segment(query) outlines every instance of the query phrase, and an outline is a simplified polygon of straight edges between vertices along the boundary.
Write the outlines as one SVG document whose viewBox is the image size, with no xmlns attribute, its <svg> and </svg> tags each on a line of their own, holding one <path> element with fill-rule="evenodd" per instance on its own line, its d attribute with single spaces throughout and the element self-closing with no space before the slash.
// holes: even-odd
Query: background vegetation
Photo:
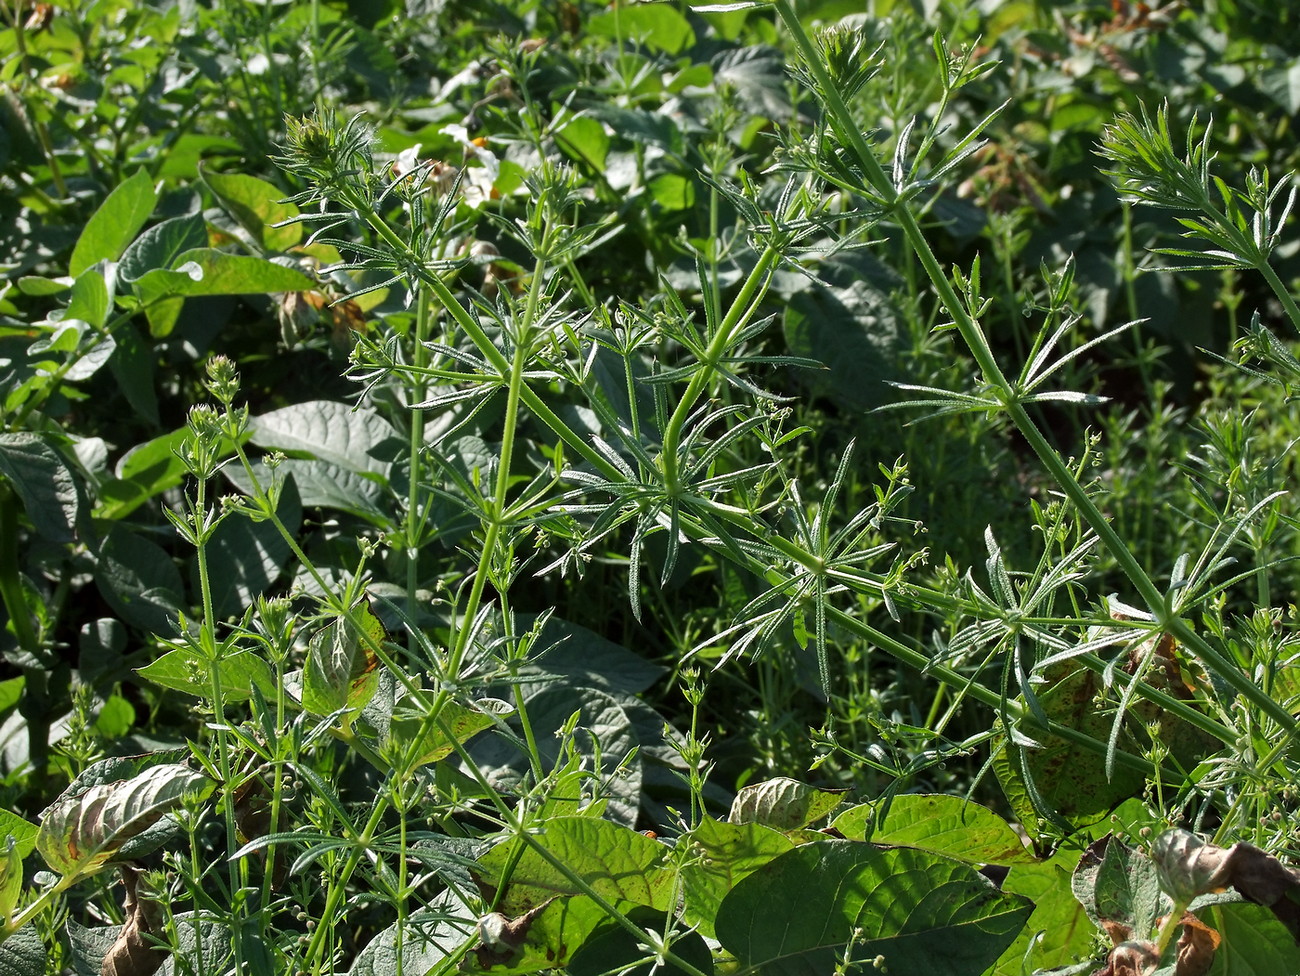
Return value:
<svg viewBox="0 0 1300 976">
<path fill-rule="evenodd" d="M 967 3 L 286 2 L 199 5 L 82 1 L 7 7 L 4 28 L 0 333 L 1 833 L 0 914 L 13 972 L 240 972 L 613 971 L 654 961 L 681 972 L 1153 972 L 1298 972 L 1294 921 L 1264 896 L 1230 844 L 1295 857 L 1295 521 L 1293 510 L 1298 252 L 1288 217 L 1300 97 L 1300 31 L 1287 4 Z M 794 943 L 762 945 L 765 914 L 818 918 Z M 862 905 L 833 894 L 848 877 L 874 893 Z"/>
</svg>

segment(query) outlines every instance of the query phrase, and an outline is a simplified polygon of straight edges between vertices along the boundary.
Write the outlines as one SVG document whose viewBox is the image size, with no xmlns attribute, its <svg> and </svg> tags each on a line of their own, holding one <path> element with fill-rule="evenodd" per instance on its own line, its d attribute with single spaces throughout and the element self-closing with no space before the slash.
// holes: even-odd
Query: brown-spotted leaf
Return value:
<svg viewBox="0 0 1300 976">
<path fill-rule="evenodd" d="M 178 762 L 152 766 L 128 780 L 96 785 L 74 793 L 61 795 L 41 814 L 36 846 L 50 867 L 64 876 L 85 876 L 100 870 L 125 843 L 151 826 L 190 797 L 207 795 L 214 786 L 208 777 Z"/>
<path fill-rule="evenodd" d="M 312 638 L 303 668 L 302 704 L 307 711 L 320 715 L 327 715 L 344 708 L 361 710 L 375 694 L 378 686 L 378 659 L 374 650 L 386 637 L 383 625 L 367 606 L 361 605 L 354 612 L 360 617 L 360 629 L 342 618 L 325 627 Z"/>
</svg>

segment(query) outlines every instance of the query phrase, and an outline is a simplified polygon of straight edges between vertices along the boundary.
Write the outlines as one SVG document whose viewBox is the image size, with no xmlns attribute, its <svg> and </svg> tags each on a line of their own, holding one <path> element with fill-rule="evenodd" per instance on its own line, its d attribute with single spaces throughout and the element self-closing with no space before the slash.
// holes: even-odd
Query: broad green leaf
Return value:
<svg viewBox="0 0 1300 976">
<path fill-rule="evenodd" d="M 788 836 L 773 828 L 754 823 L 732 824 L 704 817 L 699 825 L 683 840 L 691 845 L 689 849 L 691 855 L 682 870 L 686 920 L 706 936 L 713 937 L 718 907 L 738 882 L 776 857 L 792 849 L 796 845 Z"/>
<path fill-rule="evenodd" d="M 25 676 L 20 676 L 0 682 L 0 715 L 17 704 L 22 698 L 26 682 Z"/>
<path fill-rule="evenodd" d="M 562 128 L 555 133 L 557 141 L 562 149 L 572 157 L 584 162 L 598 172 L 604 172 L 606 159 L 610 144 L 610 139 L 601 122 L 588 116 L 578 116 L 573 118 Z"/>
<path fill-rule="evenodd" d="M 136 282 L 143 299 L 152 302 L 166 296 L 182 296 L 264 294 L 307 290 L 315 286 L 311 279 L 295 268 L 254 256 L 236 255 L 206 247 L 189 249 L 174 258 L 173 266 L 151 270 Z"/>
<path fill-rule="evenodd" d="M 719 941 L 741 964 L 764 976 L 822 976 L 835 970 L 851 942 L 850 959 L 865 971 L 879 955 L 890 973 L 924 973 L 928 976 L 970 976 L 987 970 L 1016 936 L 1033 910 L 1027 899 L 1000 891 L 968 865 L 910 848 L 882 849 L 854 841 L 830 840 L 800 846 L 768 863 L 738 883 L 719 908 L 716 926 Z"/>
<path fill-rule="evenodd" d="M 1069 823 L 1078 827 L 1097 822 L 1122 801 L 1141 794 L 1144 782 L 1142 773 L 1117 764 L 1109 778 L 1105 770 L 1105 757 L 1057 736 L 1043 736 L 1038 747 L 1023 749 L 1023 760 L 1041 798 Z M 1048 718 L 1102 741 L 1109 740 L 1114 716 L 1097 710 L 1093 701 L 1101 689 L 1102 676 L 1081 668 L 1051 677 L 1037 695 Z M 1031 801 L 1019 757 L 1005 748 L 994 760 L 994 770 L 1016 816 L 1033 835 L 1040 815 Z"/>
<path fill-rule="evenodd" d="M 356 472 L 387 476 L 392 465 L 376 456 L 376 452 L 384 452 L 400 442 L 396 430 L 375 411 L 367 408 L 353 409 L 344 403 L 329 401 L 309 401 L 251 418 L 249 428 L 252 442 L 265 449 L 306 454 Z"/>
<path fill-rule="evenodd" d="M 79 877 L 97 872 L 127 842 L 191 797 L 204 797 L 214 786 L 207 777 L 182 764 L 162 764 L 148 769 L 129 780 L 94 786 L 76 793 L 62 795 L 42 813 L 36 846 L 51 869 L 67 877 Z"/>
<path fill-rule="evenodd" d="M 878 407 L 893 396 L 887 382 L 898 379 L 906 342 L 892 291 L 896 285 L 893 272 L 867 254 L 857 251 L 838 254 L 821 264 L 816 281 L 796 280 L 789 294 L 784 320 L 784 332 L 790 354 L 823 362 L 826 370 L 802 370 L 798 377 L 816 393 L 830 397 L 840 408 L 857 411 Z"/>
<path fill-rule="evenodd" d="M 102 617 L 84 623 L 79 631 L 77 669 L 80 680 L 93 688 L 109 686 L 125 677 L 127 672 L 123 658 L 127 645 L 126 627 L 115 617 Z"/>
<path fill-rule="evenodd" d="M 24 859 L 35 849 L 36 839 L 39 828 L 21 816 L 4 808 L 0 808 L 0 840 L 7 836 L 12 836 L 15 840 L 19 857 Z"/>
<path fill-rule="evenodd" d="M 1025 927 L 999 959 L 994 969 L 994 976 L 1021 976 L 1024 971 L 1037 971 L 1062 967 L 1088 956 L 1097 934 L 1097 929 L 1073 894 L 1069 878 L 1080 854 L 1076 848 L 1065 847 L 1045 863 L 1015 863 L 1001 886 L 1003 891 L 1024 896 L 1031 900 L 1035 907 Z M 1025 958 L 1031 940 L 1036 940 L 1030 958 Z"/>
<path fill-rule="evenodd" d="M 462 744 L 496 722 L 494 715 L 450 701 L 444 705 L 439 713 L 441 723 L 425 721 L 419 716 L 400 710 L 395 713 L 389 727 L 389 750 L 402 757 L 412 757 L 403 763 L 403 769 L 437 762 L 451 754 L 455 744 Z M 450 738 L 443 730 L 444 725 L 451 733 Z"/>
<path fill-rule="evenodd" d="M 91 267 L 78 276 L 73 285 L 69 298 L 68 306 L 63 311 L 64 319 L 78 319 L 86 322 L 97 329 L 104 328 L 111 308 L 111 299 L 104 276 L 99 270 Z"/>
<path fill-rule="evenodd" d="M 674 872 L 665 864 L 670 849 L 638 832 L 605 820 L 579 816 L 557 818 L 547 822 L 535 840 L 573 874 L 581 878 L 599 895 L 617 905 L 641 905 L 664 911 L 672 904 Z M 497 892 L 505 884 L 497 904 L 501 912 L 516 918 L 552 897 L 579 894 L 580 890 L 568 877 L 519 838 L 514 838 L 492 848 L 480 858 L 476 875 L 483 890 Z"/>
<path fill-rule="evenodd" d="M 88 268 L 102 260 L 117 260 L 136 236 L 154 209 L 158 198 L 149 174 L 142 168 L 112 191 L 84 227 L 75 246 L 69 262 L 69 274 L 78 278 Z"/>
<path fill-rule="evenodd" d="M 271 226 L 298 216 L 299 212 L 295 205 L 284 200 L 285 194 L 272 184 L 252 175 L 237 173 L 214 173 L 201 166 L 199 171 L 201 179 L 213 192 L 221 204 L 265 251 L 283 252 L 299 243 L 303 235 L 303 226 L 297 223 L 279 227 Z"/>
<path fill-rule="evenodd" d="M 553 682 L 527 698 L 527 713 L 545 768 L 553 768 L 562 763 L 560 731 L 576 712 L 578 717 L 573 744 L 593 768 L 599 759 L 603 783 L 602 794 L 608 798 L 608 817 L 629 827 L 636 823 L 641 801 L 643 771 L 640 753 L 641 741 L 628 710 L 635 703 L 605 689 Z M 504 737 L 485 737 L 475 742 L 471 752 L 475 760 L 495 782 L 522 782 L 528 774 L 528 760 L 514 744 Z M 617 777 L 609 775 L 621 765 L 622 769 Z"/>
<path fill-rule="evenodd" d="M 732 824 L 759 823 L 781 830 L 794 830 L 805 827 L 827 816 L 843 799 L 843 792 L 819 789 L 786 777 L 779 777 L 740 789 L 734 800 L 728 819 Z"/>
<path fill-rule="evenodd" d="M 190 647 L 179 647 L 169 651 L 146 666 L 136 671 L 140 676 L 161 687 L 204 699 L 211 699 L 213 691 L 213 666 L 204 661 Z M 247 650 L 241 650 L 222 658 L 215 667 L 216 677 L 220 680 L 223 703 L 228 704 L 248 700 L 252 694 L 252 688 L 257 687 L 267 699 L 274 698 L 276 689 L 275 680 L 268 664 L 259 655 Z"/>
<path fill-rule="evenodd" d="M 653 198 L 666 211 L 677 211 L 693 208 L 695 201 L 695 190 L 693 181 L 688 177 L 675 173 L 663 173 L 649 180 L 648 187 Z"/>
<path fill-rule="evenodd" d="M 1161 888 L 1159 876 L 1155 863 L 1141 851 L 1130 848 L 1112 834 L 1106 836 L 1087 847 L 1075 869 L 1071 880 L 1072 892 L 1096 925 L 1115 924 L 1124 926 L 1139 939 L 1155 931 L 1156 919 L 1169 910 L 1170 901 Z"/>
<path fill-rule="evenodd" d="M 182 608 L 183 585 L 180 574 L 167 552 L 150 540 L 118 524 L 111 529 L 98 554 L 95 576 L 97 587 L 116 614 L 129 624 L 155 634 L 169 636 L 174 633 L 178 614 Z"/>
<path fill-rule="evenodd" d="M 372 645 L 382 642 L 386 635 L 383 625 L 363 603 L 352 611 L 361 618 L 364 634 L 358 633 L 350 622 L 341 618 L 329 624 L 316 634 L 310 642 L 303 670 L 302 706 L 313 714 L 326 715 L 344 708 L 359 710 L 373 697 L 377 687 L 379 662 Z"/>
<path fill-rule="evenodd" d="M 298 489 L 302 506 L 308 508 L 331 508 L 354 515 L 386 529 L 393 524 L 393 496 L 382 484 L 357 472 L 326 461 L 287 458 L 273 471 L 260 461 L 253 464 L 254 475 L 262 485 L 271 484 L 273 477 L 292 478 Z M 222 472 L 232 484 L 245 494 L 252 494 L 252 481 L 242 467 L 228 466 Z"/>
<path fill-rule="evenodd" d="M 38 534 L 53 542 L 70 542 L 75 538 L 77 522 L 80 516 L 80 498 L 73 473 L 56 450 L 42 436 L 32 433 L 19 432 L 0 434 L 0 475 L 7 479 L 22 502 L 29 518 Z"/>
<path fill-rule="evenodd" d="M 189 435 L 188 429 L 183 427 L 131 448 L 118 462 L 115 472 L 116 478 L 100 484 L 98 516 L 107 520 L 115 521 L 125 517 L 146 501 L 182 483 L 187 473 L 186 464 L 175 454 Z"/>
<path fill-rule="evenodd" d="M 421 974 L 434 971 L 436 966 L 465 944 L 476 938 L 475 919 L 464 906 L 451 896 L 449 889 L 438 896 L 432 904 L 414 911 L 401 922 L 397 922 L 375 935 L 357 955 L 348 971 L 348 976 L 394 976 L 398 973 Z"/>
<path fill-rule="evenodd" d="M 493 920 L 506 929 L 501 945 L 489 940 L 471 957 L 481 969 L 492 968 L 493 972 L 521 973 L 562 967 L 569 957 L 608 916 L 562 872 L 516 837 L 491 849 L 479 860 L 480 870 L 473 873 L 483 892 L 495 895 L 506 880 L 495 903 L 498 911 Z M 668 848 L 634 830 L 592 817 L 564 817 L 549 821 L 535 839 L 571 872 L 584 880 L 597 894 L 624 912 L 638 906 L 649 907 L 662 915 L 674 901 L 674 873 L 666 864 Z"/>
<path fill-rule="evenodd" d="M 606 919 L 573 956 L 565 968 L 566 976 L 597 976 L 616 971 L 622 976 L 685 976 L 685 971 L 669 961 L 659 962 L 654 952 L 641 945 L 622 925 Z M 678 931 L 669 948 L 673 953 L 707 975 L 714 971 L 712 954 L 704 938 L 698 932 Z M 628 913 L 628 919 L 646 930 L 663 934 L 664 914 L 641 908 Z"/>
<path fill-rule="evenodd" d="M 0 835 L 0 924 L 8 924 L 20 900 L 24 884 L 23 856 L 14 837 Z"/>
<path fill-rule="evenodd" d="M 1286 927 L 1264 906 L 1242 902 L 1214 905 L 1196 912 L 1201 919 L 1220 934 L 1222 940 L 1207 976 L 1277 976 L 1281 974 L 1300 973 L 1300 949 Z"/>
<path fill-rule="evenodd" d="M 621 7 L 589 18 L 584 26 L 589 35 L 615 38 L 619 41 L 636 41 L 651 49 L 675 55 L 695 42 L 695 35 L 688 21 L 671 3 L 646 3 Z"/>
<path fill-rule="evenodd" d="M 109 742 L 115 741 L 125 736 L 135 726 L 136 714 L 135 707 L 121 695 L 113 694 L 108 697 L 98 711 L 92 727 L 96 735 Z"/>
<path fill-rule="evenodd" d="M 28 924 L 11 935 L 0 948 L 0 976 L 45 976 L 47 951 L 44 942 L 34 925 Z"/>
<path fill-rule="evenodd" d="M 139 416 L 155 427 L 160 426 L 155 376 L 155 361 L 152 349 L 146 345 L 135 325 L 126 321 L 116 328 L 114 334 L 116 345 L 109 366 L 120 391 Z"/>
<path fill-rule="evenodd" d="M 23 860 L 34 848 L 39 828 L 13 812 L 0 808 L 0 924 L 7 923 L 20 900 L 24 885 Z"/>
<path fill-rule="evenodd" d="M 869 840 L 873 843 L 919 848 L 971 863 L 1007 865 L 1033 862 L 1035 858 L 1007 822 L 986 808 L 958 797 L 933 794 L 904 794 L 893 797 L 888 803 L 865 804 L 854 807 L 836 817 L 831 825 L 850 840 Z M 874 810 L 884 811 L 883 819 L 867 837 L 866 831 Z"/>
<path fill-rule="evenodd" d="M 197 213 L 168 219 L 149 228 L 133 241 L 122 255 L 118 271 L 120 280 L 130 283 L 135 282 L 154 271 L 172 268 L 180 255 L 207 244 L 207 232 L 203 216 Z"/>
</svg>

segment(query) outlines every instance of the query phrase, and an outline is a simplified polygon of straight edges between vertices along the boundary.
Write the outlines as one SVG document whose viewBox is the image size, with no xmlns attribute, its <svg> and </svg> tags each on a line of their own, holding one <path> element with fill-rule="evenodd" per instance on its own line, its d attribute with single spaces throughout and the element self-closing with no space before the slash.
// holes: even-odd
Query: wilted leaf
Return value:
<svg viewBox="0 0 1300 976">
<path fill-rule="evenodd" d="M 52 869 L 66 876 L 79 876 L 94 873 L 110 860 L 122 845 L 183 803 L 187 798 L 206 795 L 214 786 L 207 777 L 182 764 L 162 764 L 148 769 L 129 780 L 94 786 L 71 795 L 63 794 L 42 813 L 36 847 Z"/>
<path fill-rule="evenodd" d="M 1076 897 L 1097 925 L 1107 932 L 1114 944 L 1145 937 L 1155 931 L 1157 918 L 1169 910 L 1169 902 L 1162 891 L 1155 865 L 1143 854 L 1130 848 L 1113 835 L 1107 835 L 1086 849 L 1073 875 L 1071 884 Z"/>
<path fill-rule="evenodd" d="M 166 954 L 150 936 L 160 931 L 163 913 L 160 905 L 151 899 L 138 896 L 139 870 L 125 864 L 122 869 L 122 879 L 126 890 L 123 907 L 124 922 L 115 941 L 103 958 L 102 976 L 150 976 L 158 970 L 166 959 Z"/>
<path fill-rule="evenodd" d="M 1277 858 L 1247 843 L 1237 843 L 1228 849 L 1204 843 L 1185 830 L 1172 830 L 1160 836 L 1155 844 L 1155 857 L 1161 883 L 1178 898 L 1188 900 L 1193 896 L 1232 887 L 1248 901 L 1268 907 L 1300 943 L 1300 872 L 1283 866 Z"/>
</svg>

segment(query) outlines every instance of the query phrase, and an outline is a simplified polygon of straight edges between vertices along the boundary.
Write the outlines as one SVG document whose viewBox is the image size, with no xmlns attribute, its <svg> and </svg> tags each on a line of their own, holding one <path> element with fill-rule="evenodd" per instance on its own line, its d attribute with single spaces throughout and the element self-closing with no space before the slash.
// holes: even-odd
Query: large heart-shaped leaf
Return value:
<svg viewBox="0 0 1300 976">
<path fill-rule="evenodd" d="M 719 908 L 716 923 L 718 939 L 745 967 L 764 976 L 825 976 L 846 958 L 865 967 L 878 957 L 890 973 L 924 973 L 928 976 L 967 976 L 987 970 L 1016 936 L 1033 910 L 1029 899 L 1001 892 L 969 865 L 909 848 L 882 849 L 854 841 L 832 840 L 800 846 L 768 863 L 738 883 Z"/>
</svg>

